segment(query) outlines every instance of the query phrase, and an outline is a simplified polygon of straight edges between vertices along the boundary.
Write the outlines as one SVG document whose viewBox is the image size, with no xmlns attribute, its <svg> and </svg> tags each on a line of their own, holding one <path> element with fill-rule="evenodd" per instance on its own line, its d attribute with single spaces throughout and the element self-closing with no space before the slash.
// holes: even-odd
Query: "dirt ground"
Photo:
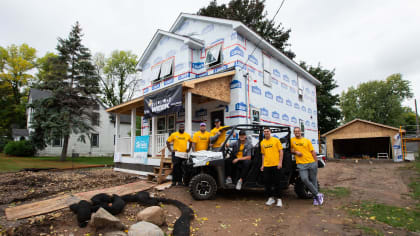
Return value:
<svg viewBox="0 0 420 236">
<path fill-rule="evenodd" d="M 266 198 L 262 192 L 228 191 L 218 192 L 216 199 L 207 201 L 197 201 L 193 200 L 186 187 L 176 186 L 161 192 L 151 191 L 156 195 L 179 200 L 190 206 L 195 212 L 196 216 L 191 225 L 193 235 L 362 235 L 366 234 L 358 227 L 363 226 L 375 229 L 386 235 L 413 235 L 412 233 L 375 221 L 362 219 L 349 215 L 343 208 L 348 205 L 363 200 L 369 200 L 402 207 L 414 207 L 415 203 L 409 195 L 408 185 L 411 173 L 407 170 L 404 163 L 398 164 L 390 162 L 375 162 L 371 164 L 364 162 L 355 163 L 348 161 L 328 162 L 326 169 L 319 169 L 319 178 L 321 185 L 321 189 L 331 189 L 335 187 L 344 187 L 352 191 L 348 197 L 336 197 L 327 195 L 324 206 L 312 206 L 312 200 L 297 199 L 292 186 L 282 194 L 284 208 L 270 207 L 264 205 Z M 109 169 L 87 171 L 43 172 L 34 173 L 28 172 L 11 173 L 0 175 L 0 231 L 13 230 L 15 235 L 97 235 L 93 227 L 89 226 L 82 229 L 77 226 L 76 217 L 67 208 L 45 215 L 12 222 L 5 219 L 4 209 L 10 205 L 25 203 L 68 192 L 74 192 L 85 191 L 128 183 L 139 180 L 137 176 L 113 171 Z M 130 225 L 136 222 L 135 216 L 144 206 L 129 203 L 119 217 L 125 225 Z M 164 232 L 169 234 L 173 223 L 180 214 L 174 206 L 163 205 L 167 215 L 167 225 L 163 227 Z"/>
</svg>

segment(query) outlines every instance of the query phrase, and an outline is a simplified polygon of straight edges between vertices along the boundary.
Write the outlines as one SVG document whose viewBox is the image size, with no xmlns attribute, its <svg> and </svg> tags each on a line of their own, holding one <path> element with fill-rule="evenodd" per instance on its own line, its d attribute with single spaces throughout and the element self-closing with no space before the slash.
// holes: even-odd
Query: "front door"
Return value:
<svg viewBox="0 0 420 236">
<path fill-rule="evenodd" d="M 217 117 L 221 122 L 221 126 L 225 125 L 224 124 L 224 110 L 216 110 L 218 111 L 214 111 L 210 113 L 211 119 L 211 129 L 215 128 L 214 121 Z"/>
</svg>

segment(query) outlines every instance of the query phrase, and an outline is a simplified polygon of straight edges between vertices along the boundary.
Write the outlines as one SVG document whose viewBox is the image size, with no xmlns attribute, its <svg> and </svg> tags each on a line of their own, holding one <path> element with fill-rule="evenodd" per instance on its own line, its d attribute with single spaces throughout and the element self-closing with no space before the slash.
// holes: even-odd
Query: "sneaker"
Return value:
<svg viewBox="0 0 420 236">
<path fill-rule="evenodd" d="M 276 206 L 278 207 L 282 207 L 283 205 L 282 206 L 282 201 L 279 197 L 277 200 L 277 202 Z"/>
<path fill-rule="evenodd" d="M 225 180 L 226 184 L 232 184 L 233 183 L 231 177 L 227 177 L 226 182 Z"/>
<path fill-rule="evenodd" d="M 314 206 L 318 206 L 319 204 L 317 197 L 316 197 L 312 200 L 314 200 L 313 203 Z"/>
<path fill-rule="evenodd" d="M 318 193 L 317 198 L 319 206 L 320 205 L 322 205 L 324 200 L 323 197 L 324 199 L 324 195 L 322 193 Z"/>
<path fill-rule="evenodd" d="M 270 197 L 265 204 L 269 206 L 270 206 L 275 203 L 275 199 L 272 197 Z"/>
<path fill-rule="evenodd" d="M 242 184 L 242 180 L 238 180 L 237 184 L 236 185 L 236 190 L 241 190 Z"/>
</svg>

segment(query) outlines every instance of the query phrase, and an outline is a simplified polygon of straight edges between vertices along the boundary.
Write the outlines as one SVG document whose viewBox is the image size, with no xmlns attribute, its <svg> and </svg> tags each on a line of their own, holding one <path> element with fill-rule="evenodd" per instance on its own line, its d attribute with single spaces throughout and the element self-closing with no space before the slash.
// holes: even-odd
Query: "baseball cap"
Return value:
<svg viewBox="0 0 420 236">
<path fill-rule="evenodd" d="M 243 130 L 240 130 L 239 133 L 239 135 L 245 135 L 247 133 Z"/>
<path fill-rule="evenodd" d="M 213 121 L 216 122 L 220 122 L 220 119 L 217 118 Z"/>
<path fill-rule="evenodd" d="M 200 126 L 206 126 L 206 123 L 202 122 L 204 123 L 200 123 Z"/>
</svg>

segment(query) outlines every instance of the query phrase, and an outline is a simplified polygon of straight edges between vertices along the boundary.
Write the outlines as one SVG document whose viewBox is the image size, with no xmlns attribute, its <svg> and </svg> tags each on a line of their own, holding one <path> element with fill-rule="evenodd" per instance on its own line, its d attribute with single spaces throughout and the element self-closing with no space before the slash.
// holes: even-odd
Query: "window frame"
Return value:
<svg viewBox="0 0 420 236">
<path fill-rule="evenodd" d="M 272 83 L 271 72 L 271 61 L 269 56 L 263 53 L 262 52 L 263 64 L 263 84 L 268 87 L 272 87 Z M 268 74 L 268 78 L 266 78 L 266 74 Z"/>
<path fill-rule="evenodd" d="M 264 69 L 263 76 L 263 84 L 268 87 L 272 87 L 272 82 L 271 73 L 265 70 Z M 268 76 L 266 79 L 266 75 Z"/>
<path fill-rule="evenodd" d="M 170 58 L 168 59 L 162 63 L 161 62 L 160 70 L 159 79 L 162 80 L 164 79 L 172 76 L 174 72 L 174 58 Z M 167 72 L 164 70 L 168 70 Z"/>
<path fill-rule="evenodd" d="M 97 133 L 91 133 L 91 147 L 99 147 L 99 134 Z M 97 145 L 94 145 L 93 140 L 95 135 L 96 137 L 97 135 Z"/>
<path fill-rule="evenodd" d="M 61 137 L 62 138 L 56 139 L 57 138 L 52 139 L 52 144 L 51 142 L 52 147 L 62 147 L 63 145 L 63 138 Z M 56 141 L 59 140 L 59 144 L 57 145 L 56 146 L 55 141 Z"/>
<path fill-rule="evenodd" d="M 154 84 L 161 81 L 160 74 L 161 64 L 157 65 L 153 68 L 151 68 L 151 80 L 153 84 Z M 158 72 L 155 72 L 156 71 Z"/>
<path fill-rule="evenodd" d="M 208 68 L 216 66 L 222 63 L 223 61 L 222 55 L 223 43 L 219 43 L 219 44 L 214 45 L 206 49 L 205 62 L 204 62 L 206 67 L 208 67 Z M 218 52 L 217 57 L 213 57 L 217 60 L 209 62 L 208 63 L 209 52 L 212 56 L 213 55 L 212 51 L 214 51 Z M 218 50 L 214 50 L 217 49 L 218 47 Z"/>
</svg>

